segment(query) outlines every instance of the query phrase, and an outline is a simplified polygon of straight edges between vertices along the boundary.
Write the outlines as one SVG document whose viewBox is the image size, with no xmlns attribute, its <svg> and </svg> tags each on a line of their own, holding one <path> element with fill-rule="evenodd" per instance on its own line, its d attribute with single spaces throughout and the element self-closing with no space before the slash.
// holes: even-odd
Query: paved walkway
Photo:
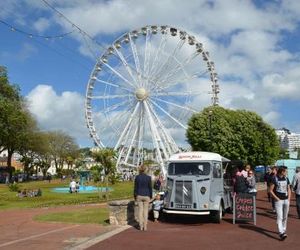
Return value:
<svg viewBox="0 0 300 250">
<path fill-rule="evenodd" d="M 16 249 L 29 250 L 41 249 L 45 250 L 49 249 L 106 249 L 110 250 L 127 249 L 133 250 L 138 249 L 148 250 L 171 249 L 212 249 L 216 250 L 221 249 L 264 249 L 271 248 L 272 250 L 281 249 L 299 249 L 298 239 L 300 234 L 300 220 L 296 218 L 296 213 L 295 200 L 292 201 L 288 223 L 288 238 L 283 242 L 278 240 L 277 228 L 275 220 L 275 214 L 270 212 L 270 204 L 266 200 L 266 196 L 265 191 L 259 191 L 257 199 L 257 225 L 255 226 L 251 223 L 232 224 L 232 214 L 227 214 L 221 224 L 217 224 L 211 223 L 207 217 L 198 217 L 174 219 L 172 221 L 155 223 L 151 221 L 149 222 L 148 231 L 144 232 L 131 227 L 119 227 L 105 226 L 94 224 L 78 224 L 56 223 L 38 222 L 33 220 L 34 216 L 39 214 L 80 209 L 90 206 L 100 207 L 106 205 L 92 205 L 70 206 L 55 208 L 32 209 L 0 211 L 0 249 L 11 250 Z"/>
<path fill-rule="evenodd" d="M 83 243 L 100 235 L 116 229 L 116 227 L 108 226 L 104 226 L 96 224 L 77 224 L 59 223 L 39 222 L 34 220 L 33 217 L 40 214 L 55 212 L 64 212 L 79 209 L 83 209 L 91 206 L 96 207 L 100 207 L 105 205 L 82 205 L 78 206 L 68 206 L 53 208 L 27 209 L 17 210 L 0 211 L 0 249 L 10 250 L 17 249 L 27 250 L 28 249 L 32 250 L 37 249 L 49 250 L 58 249 L 71 249 L 76 245 Z"/>
<path fill-rule="evenodd" d="M 191 249 L 206 249 L 210 250 L 243 249 L 256 250 L 265 249 L 280 250 L 284 249 L 293 250 L 300 249 L 299 237 L 300 235 L 300 221 L 296 216 L 295 199 L 292 199 L 288 221 L 288 238 L 284 241 L 280 241 L 277 233 L 276 216 L 270 210 L 271 204 L 267 202 L 266 191 L 259 191 L 257 199 L 257 224 L 255 227 L 252 222 L 247 222 L 236 224 L 232 224 L 232 214 L 227 214 L 221 224 L 214 224 L 206 217 L 197 218 L 193 217 L 189 219 L 183 218 L 161 223 L 150 222 L 146 232 L 137 230 L 135 228 L 131 228 L 123 232 L 98 243 L 87 249 L 90 250 L 102 249 L 111 250 L 127 249 L 134 250 L 161 250 L 165 250 L 170 249 L 174 250 Z"/>
</svg>

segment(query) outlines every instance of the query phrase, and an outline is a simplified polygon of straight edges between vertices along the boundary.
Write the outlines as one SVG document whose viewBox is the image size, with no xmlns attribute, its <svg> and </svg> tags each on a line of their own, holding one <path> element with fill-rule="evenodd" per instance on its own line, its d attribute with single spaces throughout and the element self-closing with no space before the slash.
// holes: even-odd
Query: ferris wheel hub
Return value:
<svg viewBox="0 0 300 250">
<path fill-rule="evenodd" d="M 136 97 L 139 101 L 145 100 L 148 96 L 148 92 L 144 89 L 146 88 L 138 88 L 135 93 Z"/>
</svg>

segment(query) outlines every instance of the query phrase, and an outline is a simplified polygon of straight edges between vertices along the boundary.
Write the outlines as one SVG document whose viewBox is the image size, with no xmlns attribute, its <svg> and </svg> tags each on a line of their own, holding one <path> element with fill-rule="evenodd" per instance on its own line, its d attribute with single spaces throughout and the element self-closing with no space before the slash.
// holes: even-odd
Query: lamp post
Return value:
<svg viewBox="0 0 300 250">
<path fill-rule="evenodd" d="M 210 143 L 212 146 L 212 119 L 213 111 L 211 110 L 210 109 L 208 113 L 209 117 L 209 135 Z M 211 148 L 212 150 L 212 147 Z"/>
</svg>

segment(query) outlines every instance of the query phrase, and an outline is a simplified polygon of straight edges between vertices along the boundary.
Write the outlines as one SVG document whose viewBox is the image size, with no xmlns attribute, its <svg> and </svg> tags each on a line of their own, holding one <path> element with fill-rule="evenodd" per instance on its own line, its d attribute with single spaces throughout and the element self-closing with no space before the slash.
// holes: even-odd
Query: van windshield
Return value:
<svg viewBox="0 0 300 250">
<path fill-rule="evenodd" d="M 206 162 L 186 162 L 182 163 L 169 163 L 168 170 L 168 175 L 209 175 L 210 171 L 210 163 Z"/>
</svg>

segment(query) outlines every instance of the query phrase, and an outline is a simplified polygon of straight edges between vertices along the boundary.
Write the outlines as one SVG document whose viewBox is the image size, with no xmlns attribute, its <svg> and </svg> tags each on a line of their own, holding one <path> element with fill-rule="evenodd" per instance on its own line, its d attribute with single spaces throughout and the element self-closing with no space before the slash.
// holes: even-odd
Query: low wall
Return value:
<svg viewBox="0 0 300 250">
<path fill-rule="evenodd" d="M 137 220 L 136 219 L 135 215 L 136 213 L 135 212 L 137 208 L 135 201 L 131 200 L 118 200 L 116 201 L 111 201 L 108 203 L 109 211 L 109 223 L 112 225 L 135 225 Z"/>
</svg>

